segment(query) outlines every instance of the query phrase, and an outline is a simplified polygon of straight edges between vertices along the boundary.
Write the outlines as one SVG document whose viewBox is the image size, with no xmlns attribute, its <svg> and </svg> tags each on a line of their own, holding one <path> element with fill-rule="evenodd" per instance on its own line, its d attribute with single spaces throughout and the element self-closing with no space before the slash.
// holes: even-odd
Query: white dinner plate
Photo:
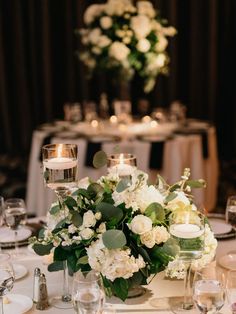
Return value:
<svg viewBox="0 0 236 314">
<path fill-rule="evenodd" d="M 4 304 L 4 314 L 21 314 L 25 313 L 31 309 L 33 305 L 33 303 L 32 299 L 27 296 L 18 294 L 8 294 L 4 297 L 7 297 L 9 301 L 9 303 L 8 304 Z"/>
<path fill-rule="evenodd" d="M 229 253 L 220 257 L 218 263 L 223 267 L 230 270 L 236 271 L 236 251 L 231 251 L 233 252 L 227 252 Z"/>
<path fill-rule="evenodd" d="M 226 223 L 223 219 L 214 217 L 210 218 L 209 219 L 209 220 L 212 230 L 216 236 L 218 235 L 222 235 L 228 233 L 232 230 L 232 226 Z"/>
<path fill-rule="evenodd" d="M 22 278 L 26 275 L 28 271 L 26 267 L 25 266 L 21 264 L 17 264 L 13 263 L 13 267 L 15 275 L 15 280 L 18 280 Z"/>
<path fill-rule="evenodd" d="M 14 231 L 5 226 L 0 228 L 0 242 L 3 243 L 11 243 L 15 241 Z M 22 241 L 27 239 L 31 236 L 32 232 L 31 230 L 25 227 L 21 227 L 23 228 L 19 228 L 16 240 L 18 241 Z"/>
</svg>

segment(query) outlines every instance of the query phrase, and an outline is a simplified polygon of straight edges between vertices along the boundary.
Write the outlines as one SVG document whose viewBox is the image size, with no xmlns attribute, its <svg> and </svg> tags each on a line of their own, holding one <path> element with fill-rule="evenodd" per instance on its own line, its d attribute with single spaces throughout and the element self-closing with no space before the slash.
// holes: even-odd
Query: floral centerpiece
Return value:
<svg viewBox="0 0 236 314">
<path fill-rule="evenodd" d="M 144 80 L 144 91 L 147 93 L 151 91 L 155 85 L 156 77 L 160 74 L 166 74 L 168 71 L 169 58 L 166 50 L 168 43 L 167 37 L 174 36 L 176 32 L 175 28 L 167 25 L 167 21 L 161 18 L 159 14 L 154 8 L 151 2 L 146 0 L 137 2 L 133 4 L 132 0 L 109 0 L 104 4 L 94 4 L 89 6 L 85 12 L 84 16 L 85 28 L 76 31 L 81 37 L 81 41 L 85 48 L 84 52 L 79 52 L 78 56 L 88 68 L 91 75 L 95 70 L 108 71 L 114 73 L 116 77 L 128 80 L 132 79 L 135 73 Z"/>
<path fill-rule="evenodd" d="M 191 194 L 191 187 L 201 187 L 205 184 L 203 180 L 193 181 L 189 179 L 190 171 L 186 170 L 180 181 L 170 186 L 159 176 L 157 185 L 148 185 L 148 175 L 135 168 L 129 179 L 120 179 L 116 172 L 110 171 L 106 176 L 102 176 L 98 181 L 92 182 L 87 178 L 80 181 L 78 189 L 64 201 L 63 210 L 58 202 L 53 204 L 47 216 L 47 227 L 41 231 L 38 238 L 32 238 L 33 249 L 40 255 L 46 255 L 53 251 L 53 263 L 48 266 L 49 271 L 54 271 L 62 269 L 63 261 L 67 261 L 70 273 L 74 273 L 80 269 L 85 270 L 93 269 L 101 273 L 106 291 L 108 295 L 115 295 L 123 300 L 127 298 L 129 289 L 134 286 L 147 284 L 151 277 L 166 268 L 168 275 L 180 277 L 183 271 L 181 264 L 177 264 L 179 248 L 177 244 L 170 236 L 168 229 L 168 217 L 174 211 L 180 208 L 188 208 L 192 210 L 196 210 Z M 198 261 L 199 265 L 209 262 L 214 255 L 216 247 L 216 242 L 211 231 L 208 226 L 207 231 L 208 242 L 203 257 Z"/>
</svg>

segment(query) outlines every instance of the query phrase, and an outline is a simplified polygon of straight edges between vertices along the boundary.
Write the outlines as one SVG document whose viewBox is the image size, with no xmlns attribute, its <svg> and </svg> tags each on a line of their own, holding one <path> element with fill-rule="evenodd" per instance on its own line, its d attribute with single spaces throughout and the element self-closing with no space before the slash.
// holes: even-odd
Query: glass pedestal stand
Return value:
<svg viewBox="0 0 236 314">
<path fill-rule="evenodd" d="M 63 294 L 60 296 L 53 297 L 50 301 L 50 304 L 54 307 L 61 309 L 69 309 L 73 307 L 72 304 L 72 299 L 71 295 L 69 291 L 69 277 L 68 272 L 67 261 L 64 261 L 63 264 Z"/>
</svg>

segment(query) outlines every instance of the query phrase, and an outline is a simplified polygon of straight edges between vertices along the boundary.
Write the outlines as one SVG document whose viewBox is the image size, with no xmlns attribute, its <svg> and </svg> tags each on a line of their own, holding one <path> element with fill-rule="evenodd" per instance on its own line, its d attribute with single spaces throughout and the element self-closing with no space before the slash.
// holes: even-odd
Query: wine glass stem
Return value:
<svg viewBox="0 0 236 314">
<path fill-rule="evenodd" d="M 63 290 L 62 301 L 65 302 L 70 302 L 71 300 L 71 294 L 69 292 L 69 281 L 68 270 L 67 261 L 63 261 Z"/>
<path fill-rule="evenodd" d="M 17 230 L 14 230 L 14 234 L 15 244 L 15 255 L 18 255 L 19 251 L 18 246 L 17 236 L 18 234 Z"/>
<path fill-rule="evenodd" d="M 192 264 L 191 261 L 187 261 L 185 262 L 186 268 L 186 273 L 184 281 L 184 298 L 183 309 L 188 310 L 192 308 L 193 306 L 193 302 L 191 294 L 191 268 Z"/>
<path fill-rule="evenodd" d="M 3 298 L 4 297 L 0 296 L 0 314 L 4 314 L 3 303 Z"/>
</svg>

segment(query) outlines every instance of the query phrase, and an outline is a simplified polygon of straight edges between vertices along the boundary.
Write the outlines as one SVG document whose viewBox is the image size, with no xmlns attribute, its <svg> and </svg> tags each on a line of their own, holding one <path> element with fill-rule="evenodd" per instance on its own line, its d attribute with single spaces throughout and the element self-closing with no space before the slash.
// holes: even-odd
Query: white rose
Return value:
<svg viewBox="0 0 236 314">
<path fill-rule="evenodd" d="M 153 229 L 155 236 L 155 240 L 156 244 L 164 243 L 165 242 L 169 239 L 170 235 L 167 230 L 164 226 L 157 226 L 153 228 Z"/>
<path fill-rule="evenodd" d="M 99 39 L 101 35 L 101 31 L 100 28 L 95 28 L 91 30 L 88 35 L 88 38 L 91 43 L 95 45 L 99 42 Z"/>
<path fill-rule="evenodd" d="M 84 14 L 84 21 L 86 25 L 87 23 L 87 25 L 93 22 L 95 18 L 101 14 L 104 8 L 104 5 L 96 4 L 92 4 L 94 5 L 90 5 L 86 10 Z"/>
<path fill-rule="evenodd" d="M 146 247 L 151 248 L 155 245 L 155 232 L 152 230 L 148 232 L 146 232 L 140 236 L 141 243 L 145 245 Z"/>
<path fill-rule="evenodd" d="M 131 19 L 131 27 L 133 30 L 135 34 L 138 39 L 144 38 L 151 32 L 152 28 L 152 26 L 148 17 L 144 15 L 136 15 L 138 16 L 133 16 Z"/>
<path fill-rule="evenodd" d="M 83 229 L 81 232 L 80 230 L 80 236 L 83 238 L 81 239 L 87 240 L 91 238 L 93 236 L 94 232 L 93 230 L 89 228 L 87 228 Z"/>
<path fill-rule="evenodd" d="M 109 51 L 109 55 L 115 59 L 121 62 L 122 61 L 126 59 L 130 52 L 130 49 L 124 44 L 120 42 L 116 41 L 110 46 Z"/>
<path fill-rule="evenodd" d="M 183 191 L 175 191 L 175 192 L 177 195 L 174 199 L 169 202 L 168 201 L 167 207 L 173 210 L 180 207 L 181 206 L 186 205 L 184 206 L 190 205 L 190 203 L 189 199 L 188 199 Z"/>
<path fill-rule="evenodd" d="M 102 233 L 106 232 L 106 225 L 103 221 L 99 226 L 96 231 L 98 233 Z"/>
<path fill-rule="evenodd" d="M 86 227 L 91 227 L 95 226 L 96 222 L 96 220 L 95 216 L 91 210 L 89 210 L 86 212 L 85 213 L 83 217 L 83 226 Z"/>
<path fill-rule="evenodd" d="M 129 226 L 133 233 L 141 235 L 152 230 L 152 221 L 149 217 L 142 215 L 138 215 L 134 217 L 129 225 Z"/>
<path fill-rule="evenodd" d="M 158 190 L 152 185 L 150 186 L 145 186 L 137 193 L 136 197 L 136 201 L 141 212 L 143 213 L 150 204 L 155 202 L 160 204 L 163 205 L 163 202 L 164 198 Z"/>
<path fill-rule="evenodd" d="M 101 36 L 100 36 L 97 43 L 98 47 L 103 48 L 109 46 L 111 43 L 111 41 L 107 36 L 103 35 Z"/>
<path fill-rule="evenodd" d="M 137 4 L 138 13 L 140 14 L 149 16 L 151 18 L 155 17 L 156 13 L 151 2 L 147 1 L 138 1 Z"/>
<path fill-rule="evenodd" d="M 112 25 L 112 19 L 108 16 L 103 16 L 102 18 L 101 16 L 100 23 L 101 27 L 104 29 L 109 29 Z"/>
<path fill-rule="evenodd" d="M 163 36 L 159 36 L 158 39 L 158 41 L 155 46 L 155 50 L 159 52 L 161 52 L 165 50 L 168 44 L 168 43 L 167 39 Z"/>
<path fill-rule="evenodd" d="M 151 45 L 150 44 L 149 40 L 145 39 L 147 38 L 143 38 L 139 40 L 136 47 L 137 47 L 137 48 L 140 52 L 145 53 L 149 50 Z"/>
</svg>

